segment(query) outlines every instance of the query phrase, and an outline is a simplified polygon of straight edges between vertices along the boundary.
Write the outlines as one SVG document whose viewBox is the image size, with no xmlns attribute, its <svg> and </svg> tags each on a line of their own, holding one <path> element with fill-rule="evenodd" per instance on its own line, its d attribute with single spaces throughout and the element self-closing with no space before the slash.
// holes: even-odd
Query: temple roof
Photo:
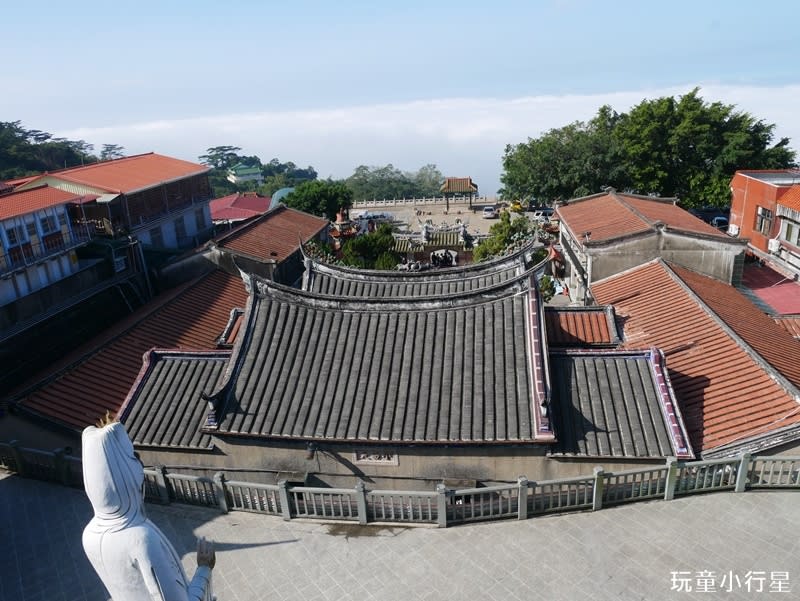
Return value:
<svg viewBox="0 0 800 601">
<path fill-rule="evenodd" d="M 246 317 L 246 335 L 241 337 L 231 360 L 232 378 L 215 395 L 219 433 L 275 438 L 404 443 L 552 442 L 550 423 L 540 406 L 545 400 L 545 377 L 535 283 L 530 271 L 493 287 L 435 298 L 373 299 L 341 298 L 301 292 L 253 277 L 253 292 Z"/>
<path fill-rule="evenodd" d="M 665 353 L 670 376 L 688 429 L 692 447 L 703 454 L 732 454 L 746 450 L 758 450 L 800 438 L 800 342 L 761 311 L 733 287 L 679 266 L 657 260 L 592 284 L 592 293 L 599 302 L 613 304 L 624 334 L 623 348 L 659 347 Z"/>
<path fill-rule="evenodd" d="M 552 347 L 616 347 L 620 342 L 615 323 L 614 308 L 610 306 L 574 307 L 545 307 L 545 320 L 548 344 Z"/>
<path fill-rule="evenodd" d="M 439 296 L 478 290 L 505 282 L 518 277 L 530 267 L 533 247 L 528 246 L 496 260 L 459 267 L 417 272 L 399 272 L 357 269 L 322 263 L 309 257 L 305 260 L 306 272 L 303 277 L 303 289 L 310 292 L 341 297 L 382 298 L 407 298 Z"/>
<path fill-rule="evenodd" d="M 213 445 L 211 435 L 201 430 L 206 422 L 209 407 L 202 394 L 212 392 L 224 375 L 231 352 L 219 351 L 194 352 L 174 351 L 164 351 L 153 349 L 145 355 L 144 363 L 138 379 L 120 412 L 120 419 L 125 425 L 131 439 L 138 446 L 147 446 L 192 449 L 210 449 Z"/>
<path fill-rule="evenodd" d="M 657 458 L 673 456 L 683 459 L 695 458 L 666 373 L 663 356 L 659 351 L 652 349 L 647 351 L 564 351 L 552 353 L 550 359 L 554 385 L 553 396 L 553 410 L 557 441 L 553 447 L 553 454 L 605 458 L 616 457 Z"/>
</svg>

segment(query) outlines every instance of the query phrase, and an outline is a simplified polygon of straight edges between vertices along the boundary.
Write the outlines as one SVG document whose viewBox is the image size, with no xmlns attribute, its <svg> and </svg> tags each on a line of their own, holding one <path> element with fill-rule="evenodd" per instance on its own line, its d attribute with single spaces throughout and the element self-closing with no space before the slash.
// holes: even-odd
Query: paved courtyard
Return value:
<svg viewBox="0 0 800 601">
<path fill-rule="evenodd" d="M 295 521 L 244 513 L 222 514 L 205 508 L 148 505 L 148 515 L 172 539 L 190 575 L 194 570 L 194 540 L 201 535 L 216 541 L 217 555 L 214 584 L 219 601 L 284 600 L 465 600 L 748 599 L 797 598 L 800 593 L 800 494 L 793 492 L 714 493 L 666 502 L 637 503 L 590 513 L 578 513 L 446 528 L 384 528 Z M 0 473 L 0 599 L 7 601 L 105 601 L 108 597 L 81 550 L 81 533 L 92 512 L 84 492 Z"/>
</svg>

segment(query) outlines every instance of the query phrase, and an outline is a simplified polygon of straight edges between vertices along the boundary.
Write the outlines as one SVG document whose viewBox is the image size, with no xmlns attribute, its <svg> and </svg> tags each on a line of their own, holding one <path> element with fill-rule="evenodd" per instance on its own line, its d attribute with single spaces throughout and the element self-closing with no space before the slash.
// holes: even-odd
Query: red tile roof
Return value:
<svg viewBox="0 0 800 601">
<path fill-rule="evenodd" d="M 776 314 L 800 314 L 800 284 L 792 279 L 766 265 L 762 265 L 758 263 L 746 263 L 743 270 L 742 284 L 773 310 Z"/>
<path fill-rule="evenodd" d="M 694 448 L 705 452 L 800 423 L 800 404 L 798 400 L 800 380 L 800 344 L 732 287 L 716 280 L 658 260 L 593 284 L 592 291 L 598 302 L 613 304 L 624 327 L 624 348 L 659 347 L 665 352 L 671 380 Z"/>
<path fill-rule="evenodd" d="M 110 193 L 130 193 L 190 176 L 208 172 L 211 167 L 154 153 L 148 153 L 81 166 L 44 174 L 40 177 L 48 176 L 61 180 L 104 190 Z"/>
<path fill-rule="evenodd" d="M 573 346 L 583 347 L 588 346 L 612 346 L 619 343 L 619 339 L 614 329 L 613 310 L 609 307 L 567 308 L 545 307 L 545 323 L 548 342 L 550 346 L 564 347 Z"/>
<path fill-rule="evenodd" d="M 584 242 L 586 233 L 590 231 L 590 241 L 601 242 L 656 230 L 656 223 L 663 223 L 670 229 L 727 239 L 727 235 L 699 219 L 674 204 L 674 199 L 660 199 L 612 192 L 605 193 L 572 200 L 557 209 L 557 214 L 578 242 Z"/>
<path fill-rule="evenodd" d="M 299 249 L 300 241 L 308 241 L 329 225 L 328 220 L 280 205 L 261 217 L 217 239 L 216 245 L 225 249 L 263 261 L 283 261 Z"/>
<path fill-rule="evenodd" d="M 95 422 L 108 410 L 114 415 L 120 408 L 141 370 L 143 354 L 153 347 L 193 350 L 209 350 L 217 348 L 217 340 L 228 322 L 232 309 L 245 306 L 248 297 L 241 279 L 220 271 L 215 271 L 151 302 L 122 323 L 97 337 L 49 372 L 43 384 L 21 397 L 19 404 L 21 408 L 76 429 L 80 429 Z"/>
<path fill-rule="evenodd" d="M 213 221 L 222 221 L 226 220 L 237 221 L 248 219 L 262 214 L 268 210 L 271 201 L 270 197 L 259 196 L 253 193 L 240 193 L 236 193 L 210 201 L 210 206 L 211 216 Z"/>
<path fill-rule="evenodd" d="M 786 315 L 784 316 L 777 316 L 773 317 L 777 324 L 784 328 L 787 331 L 795 338 L 800 338 L 800 315 Z"/>
<path fill-rule="evenodd" d="M 77 202 L 81 197 L 80 195 L 44 185 L 39 187 L 23 191 L 12 192 L 0 197 L 0 220 L 31 213 L 45 208 L 64 204 L 70 202 Z"/>
<path fill-rule="evenodd" d="M 794 185 L 777 200 L 778 204 L 787 207 L 796 211 L 800 211 L 800 185 Z"/>
<path fill-rule="evenodd" d="M 478 186 L 472 182 L 471 177 L 460 178 L 454 177 L 448 177 L 440 188 L 440 191 L 444 193 L 476 193 L 478 189 Z"/>
</svg>

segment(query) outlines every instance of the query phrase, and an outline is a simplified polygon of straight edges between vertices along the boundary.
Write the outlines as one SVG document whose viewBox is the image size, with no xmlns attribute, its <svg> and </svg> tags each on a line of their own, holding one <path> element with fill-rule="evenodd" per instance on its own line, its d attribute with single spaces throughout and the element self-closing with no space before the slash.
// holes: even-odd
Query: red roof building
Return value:
<svg viewBox="0 0 800 601">
<path fill-rule="evenodd" d="M 241 226 L 217 238 L 210 243 L 211 250 L 217 257 L 216 261 L 231 273 L 241 270 L 288 284 L 292 284 L 301 277 L 303 271 L 300 244 L 313 239 L 328 241 L 329 220 L 279 205 L 260 217 Z"/>
<path fill-rule="evenodd" d="M 650 197 L 618 193 L 612 188 L 603 193 L 575 199 L 557 208 L 556 213 L 560 221 L 560 241 L 567 264 L 567 278 L 571 298 L 589 301 L 588 290 L 594 282 L 635 267 L 656 258 L 661 258 L 684 265 L 728 283 L 740 280 L 745 244 L 712 227 L 678 206 L 675 199 Z"/>
<path fill-rule="evenodd" d="M 211 195 L 207 166 L 153 153 L 147 153 L 47 173 L 16 181 L 17 190 L 26 190 L 43 184 L 79 195 L 95 195 L 95 199 L 82 205 L 82 213 L 87 224 L 93 227 L 99 235 L 115 236 L 133 234 L 144 246 L 160 249 L 184 249 L 196 246 L 212 237 L 212 227 L 209 206 Z"/>
<path fill-rule="evenodd" d="M 211 218 L 215 224 L 239 222 L 256 217 L 263 214 L 269 209 L 271 198 L 258 195 L 254 192 L 238 192 L 230 195 L 212 200 L 210 204 Z"/>
<path fill-rule="evenodd" d="M 614 305 L 623 334 L 623 348 L 636 349 L 654 346 L 662 349 L 693 448 L 707 457 L 724 456 L 797 444 L 800 434 L 800 343 L 732 286 L 681 267 L 657 260 L 594 283 L 591 291 L 598 302 Z"/>
<path fill-rule="evenodd" d="M 749 241 L 750 250 L 760 258 L 774 263 L 779 268 L 800 276 L 800 169 L 786 169 L 782 170 L 737 171 L 731 181 L 732 196 L 729 232 Z"/>
</svg>

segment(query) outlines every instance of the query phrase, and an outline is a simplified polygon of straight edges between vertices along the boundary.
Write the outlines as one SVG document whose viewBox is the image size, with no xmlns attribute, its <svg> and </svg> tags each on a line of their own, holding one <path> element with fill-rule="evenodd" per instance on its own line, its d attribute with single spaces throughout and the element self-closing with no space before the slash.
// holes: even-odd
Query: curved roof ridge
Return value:
<svg viewBox="0 0 800 601">
<path fill-rule="evenodd" d="M 463 279 L 465 273 L 477 276 L 486 271 L 500 271 L 504 268 L 524 264 L 524 254 L 535 250 L 535 243 L 529 243 L 510 254 L 487 261 L 478 263 L 473 263 L 457 267 L 436 269 L 436 271 L 426 271 L 412 272 L 362 269 L 325 263 L 309 255 L 301 248 L 305 259 L 311 262 L 315 270 L 343 279 L 366 280 L 382 283 L 389 281 L 395 282 L 409 280 L 407 281 Z"/>
<path fill-rule="evenodd" d="M 535 272 L 539 265 L 528 269 L 512 278 L 499 283 L 475 290 L 451 293 L 444 297 L 440 294 L 409 297 L 342 297 L 303 290 L 280 284 L 253 274 L 249 274 L 251 294 L 262 298 L 271 297 L 293 302 L 338 310 L 379 311 L 401 306 L 404 310 L 411 311 L 442 309 L 490 302 L 502 298 L 529 291 L 537 285 L 533 281 Z"/>
</svg>

